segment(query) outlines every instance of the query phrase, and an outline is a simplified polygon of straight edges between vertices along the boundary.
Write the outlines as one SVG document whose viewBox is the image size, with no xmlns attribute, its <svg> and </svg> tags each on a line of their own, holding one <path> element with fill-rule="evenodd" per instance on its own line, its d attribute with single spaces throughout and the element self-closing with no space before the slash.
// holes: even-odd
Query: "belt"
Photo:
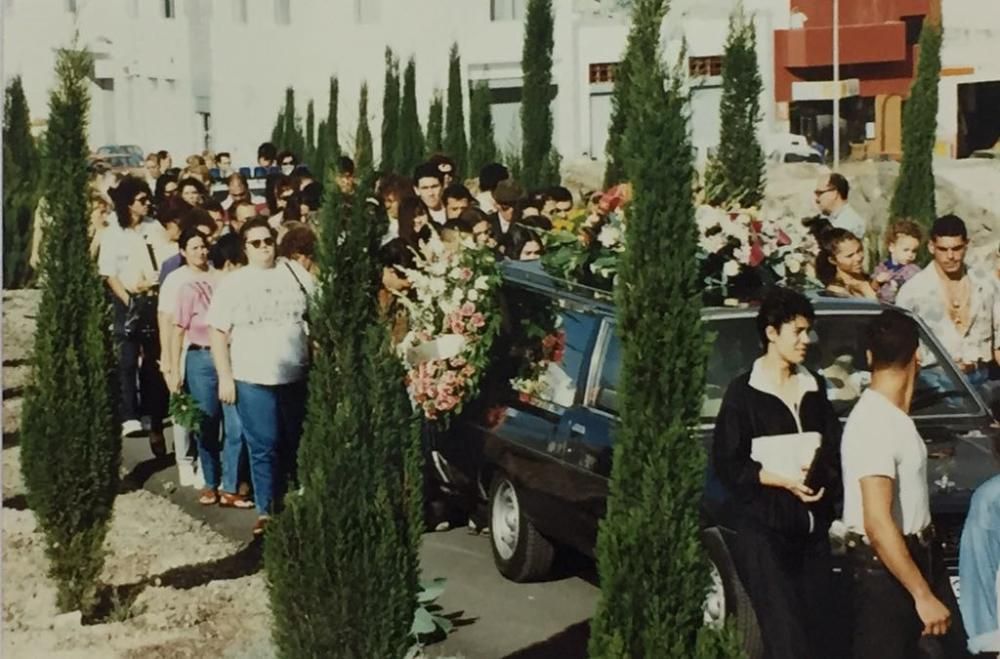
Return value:
<svg viewBox="0 0 1000 659">
<path fill-rule="evenodd" d="M 930 546 L 935 536 L 935 531 L 932 523 L 917 533 L 904 535 L 904 540 L 907 544 L 916 543 L 924 547 Z M 848 531 L 845 536 L 845 542 L 848 549 L 858 548 L 864 546 L 871 546 L 870 540 L 867 536 L 852 531 Z"/>
<path fill-rule="evenodd" d="M 191 344 L 187 347 L 188 351 L 211 350 L 210 346 L 206 346 L 194 344 Z"/>
</svg>

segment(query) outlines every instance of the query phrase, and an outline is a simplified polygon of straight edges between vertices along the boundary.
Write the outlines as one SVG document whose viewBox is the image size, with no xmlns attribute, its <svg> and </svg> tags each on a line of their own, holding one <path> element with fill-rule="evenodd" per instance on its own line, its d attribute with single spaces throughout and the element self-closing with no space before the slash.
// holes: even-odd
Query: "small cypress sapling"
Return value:
<svg viewBox="0 0 1000 659">
<path fill-rule="evenodd" d="M 33 214 L 37 202 L 40 173 L 39 151 L 30 130 L 30 114 L 20 76 L 15 76 L 7 87 L 5 96 L 2 145 L 3 156 L 3 286 L 8 289 L 18 288 L 26 284 L 30 275 L 29 262 Z"/>
<path fill-rule="evenodd" d="M 552 0 L 528 0 L 526 12 L 522 58 L 523 82 L 520 114 L 522 131 L 521 160 L 523 170 L 520 182 L 528 189 L 545 187 L 557 184 L 559 180 L 553 180 L 551 171 L 545 166 L 552 150 L 553 119 L 551 105 L 553 99 L 552 86 L 552 61 L 554 20 L 552 10 Z"/>
<path fill-rule="evenodd" d="M 399 136 L 400 106 L 400 94 L 399 61 L 388 46 L 385 51 L 385 73 L 382 108 L 381 153 L 380 169 L 385 172 L 397 172 L 396 152 L 398 148 Z"/>
<path fill-rule="evenodd" d="M 935 183 L 933 168 L 933 157 L 936 138 L 939 85 L 941 63 L 942 29 L 936 21 L 925 18 L 919 42 L 919 59 L 916 78 L 912 84 L 909 99 L 903 109 L 903 154 L 899 174 L 890 207 L 890 218 L 914 218 L 928 230 L 936 218 Z"/>
<path fill-rule="evenodd" d="M 372 170 L 374 166 L 372 137 L 369 126 L 368 107 L 368 88 L 367 83 L 363 81 L 359 99 L 358 126 L 355 138 L 355 153 L 354 158 L 356 170 L 360 172 Z"/>
<path fill-rule="evenodd" d="M 26 483 L 28 502 L 45 537 L 48 572 L 57 584 L 57 605 L 62 611 L 91 610 L 104 560 L 103 546 L 118 486 L 121 440 L 117 416 L 118 387 L 105 287 L 88 252 L 87 218 L 89 79 L 93 70 L 92 56 L 86 51 L 62 49 L 56 55 L 56 85 L 49 98 L 48 148 L 44 162 L 44 191 L 51 219 L 42 248 L 40 271 L 42 290 L 33 358 L 33 376 L 26 390 L 21 445 L 22 472 Z"/>
<path fill-rule="evenodd" d="M 427 127 L 427 139 L 426 150 L 428 154 L 441 152 L 443 147 L 443 100 L 440 92 L 435 91 L 430 104 Z"/>
<path fill-rule="evenodd" d="M 396 164 L 398 171 L 406 175 L 411 175 L 414 169 L 423 161 L 425 153 L 425 145 L 417 111 L 415 69 L 415 59 L 410 56 L 403 77 L 403 90 L 400 110 L 399 135 L 396 153 Z"/>
<path fill-rule="evenodd" d="M 453 43 L 450 51 L 446 117 L 445 122 L 444 151 L 456 162 L 455 178 L 460 181 L 465 179 L 468 174 L 468 163 L 469 157 L 464 114 L 462 85 L 461 62 L 457 43 Z"/>
<path fill-rule="evenodd" d="M 490 89 L 485 82 L 479 81 L 470 89 L 470 137 L 469 160 L 470 173 L 477 175 L 483 166 L 496 160 L 498 150 L 496 144 L 494 134 L 494 125 L 491 112 Z"/>
</svg>

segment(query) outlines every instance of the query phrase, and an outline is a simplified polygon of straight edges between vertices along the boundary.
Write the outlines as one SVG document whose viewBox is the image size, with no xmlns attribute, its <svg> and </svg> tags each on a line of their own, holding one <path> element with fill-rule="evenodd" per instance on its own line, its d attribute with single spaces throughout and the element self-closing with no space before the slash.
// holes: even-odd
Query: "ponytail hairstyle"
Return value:
<svg viewBox="0 0 1000 659">
<path fill-rule="evenodd" d="M 849 241 L 861 242 L 859 238 L 850 231 L 845 229 L 835 227 L 826 230 L 819 237 L 820 250 L 816 258 L 815 269 L 817 277 L 824 286 L 828 286 L 836 280 L 837 269 L 833 262 L 840 245 Z"/>
</svg>

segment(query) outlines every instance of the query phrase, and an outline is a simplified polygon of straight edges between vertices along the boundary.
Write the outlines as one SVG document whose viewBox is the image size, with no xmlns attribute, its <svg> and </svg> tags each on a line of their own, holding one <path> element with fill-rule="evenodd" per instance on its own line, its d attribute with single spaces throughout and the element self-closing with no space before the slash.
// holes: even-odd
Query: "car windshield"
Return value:
<svg viewBox="0 0 1000 659">
<path fill-rule="evenodd" d="M 818 314 L 813 329 L 815 336 L 807 356 L 806 366 L 824 376 L 828 396 L 840 416 L 845 418 L 871 380 L 861 341 L 870 314 L 853 314 Z M 753 361 L 761 354 L 754 317 L 713 318 L 705 323 L 712 345 L 706 371 L 706 385 L 701 414 L 704 421 L 710 421 L 718 414 L 726 388 L 733 379 L 751 368 Z M 927 335 L 921 326 L 921 367 L 911 406 L 911 415 L 915 417 L 980 413 L 980 406 L 964 380 L 960 379 L 940 349 Z M 606 348 L 604 363 L 599 380 L 596 401 L 597 406 L 613 413 L 618 411 L 617 383 L 621 364 L 621 345 L 613 333 Z"/>
</svg>

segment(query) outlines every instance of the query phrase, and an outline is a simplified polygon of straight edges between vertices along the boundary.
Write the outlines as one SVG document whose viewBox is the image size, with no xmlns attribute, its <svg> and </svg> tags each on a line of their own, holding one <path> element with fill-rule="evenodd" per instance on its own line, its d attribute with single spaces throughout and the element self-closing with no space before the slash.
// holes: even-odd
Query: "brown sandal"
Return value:
<svg viewBox="0 0 1000 659">
<path fill-rule="evenodd" d="M 215 490 L 211 489 L 203 489 L 198 500 L 199 504 L 207 506 L 216 504 L 220 500 Z"/>
<path fill-rule="evenodd" d="M 262 515 L 258 517 L 253 528 L 252 532 L 254 536 L 260 536 L 264 534 L 270 519 L 270 516 L 266 515 Z"/>
<path fill-rule="evenodd" d="M 222 491 L 220 491 L 218 496 L 219 500 L 218 502 L 220 507 L 243 509 L 249 509 L 254 507 L 254 503 L 241 494 Z"/>
</svg>

